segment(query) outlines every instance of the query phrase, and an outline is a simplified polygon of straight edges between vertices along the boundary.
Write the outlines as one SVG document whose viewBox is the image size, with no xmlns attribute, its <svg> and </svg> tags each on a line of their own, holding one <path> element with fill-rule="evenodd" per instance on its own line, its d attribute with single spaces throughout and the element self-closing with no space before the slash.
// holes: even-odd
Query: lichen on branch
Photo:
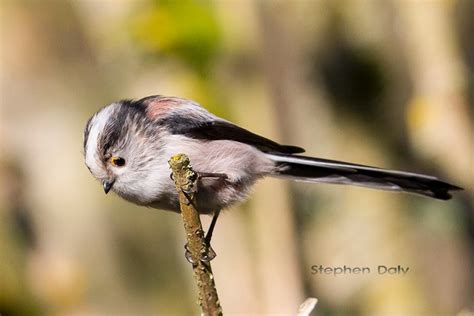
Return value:
<svg viewBox="0 0 474 316">
<path fill-rule="evenodd" d="M 184 154 L 178 154 L 170 157 L 169 164 L 172 170 L 172 174 L 179 197 L 180 207 L 187 239 L 187 248 L 190 253 L 190 262 L 192 263 L 195 281 L 198 288 L 198 302 L 202 309 L 203 315 L 222 315 L 222 309 L 218 297 L 210 262 L 202 260 L 209 250 L 205 238 L 195 200 L 196 185 L 198 178 L 197 174 L 192 168 L 189 158 Z"/>
</svg>

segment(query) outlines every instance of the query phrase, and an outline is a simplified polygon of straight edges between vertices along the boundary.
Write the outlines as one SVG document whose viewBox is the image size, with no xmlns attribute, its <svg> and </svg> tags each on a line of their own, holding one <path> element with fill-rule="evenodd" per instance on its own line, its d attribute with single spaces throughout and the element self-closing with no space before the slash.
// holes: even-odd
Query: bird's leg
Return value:
<svg viewBox="0 0 474 316">
<path fill-rule="evenodd" d="M 213 249 L 211 245 L 211 241 L 213 233 L 218 217 L 220 213 L 220 209 L 214 212 L 214 214 L 211 223 L 204 239 L 206 248 L 204 253 L 202 253 L 200 260 L 203 262 L 209 262 L 215 258 L 217 254 L 216 253 Z M 195 263 L 192 258 L 191 253 L 189 249 L 187 242 L 184 247 L 185 249 L 185 257 L 189 263 L 193 264 Z"/>
<path fill-rule="evenodd" d="M 210 225 L 205 237 L 205 241 L 207 246 L 207 252 L 205 255 L 206 262 L 208 262 L 215 258 L 217 254 L 216 254 L 211 245 L 211 241 L 214 229 L 221 210 L 219 209 L 215 211 Z"/>
<path fill-rule="evenodd" d="M 214 229 L 221 210 L 219 209 L 214 212 L 214 214 L 211 223 L 205 237 L 205 239 L 207 250 L 206 252 L 201 259 L 203 261 L 208 262 L 215 258 L 217 254 L 216 254 L 211 245 L 211 241 Z M 228 177 L 226 174 L 222 173 L 206 173 L 198 172 L 198 180 L 205 178 L 217 178 L 223 180 L 227 179 Z"/>
<path fill-rule="evenodd" d="M 210 225 L 206 235 L 205 238 L 205 240 L 208 246 L 210 247 L 210 243 L 212 238 L 213 232 L 214 229 L 219 215 L 220 213 L 220 209 L 216 211 L 215 211 Z"/>
<path fill-rule="evenodd" d="M 211 173 L 197 172 L 198 180 L 205 178 L 217 178 L 225 180 L 229 177 L 225 174 L 223 173 Z M 171 172 L 169 177 L 173 182 L 174 180 L 173 175 Z"/>
<path fill-rule="evenodd" d="M 205 244 L 205 251 L 201 255 L 200 261 L 204 262 L 209 262 L 217 256 L 211 245 L 211 241 L 214 229 L 218 218 L 220 213 L 220 209 L 215 211 L 210 225 L 204 240 Z M 224 180 L 228 178 L 227 174 L 219 173 L 211 173 L 197 172 L 198 181 L 204 178 L 216 178 Z M 185 257 L 190 264 L 195 264 L 194 259 L 193 261 L 189 247 L 187 243 L 184 245 L 185 251 Z M 186 192 L 182 192 L 186 195 L 187 196 Z"/>
<path fill-rule="evenodd" d="M 200 180 L 204 178 L 217 178 L 225 180 L 229 177 L 225 174 L 223 173 L 213 173 L 201 172 L 197 172 L 198 178 L 198 180 Z"/>
</svg>

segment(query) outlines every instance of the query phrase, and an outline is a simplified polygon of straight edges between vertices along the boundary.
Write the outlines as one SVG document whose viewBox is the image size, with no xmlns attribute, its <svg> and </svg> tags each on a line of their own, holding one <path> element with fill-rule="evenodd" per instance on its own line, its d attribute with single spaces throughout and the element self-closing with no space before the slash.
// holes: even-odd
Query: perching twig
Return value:
<svg viewBox="0 0 474 316">
<path fill-rule="evenodd" d="M 314 309 L 318 301 L 316 298 L 310 298 L 307 298 L 300 306 L 298 310 L 297 316 L 309 316 Z"/>
<path fill-rule="evenodd" d="M 222 311 L 215 286 L 214 278 L 210 263 L 202 258 L 208 255 L 209 248 L 206 242 L 199 215 L 196 207 L 194 195 L 196 186 L 197 174 L 192 170 L 189 159 L 185 154 L 177 154 L 169 159 L 169 164 L 172 170 L 173 177 L 179 197 L 180 208 L 188 243 L 187 249 L 189 250 L 193 267 L 195 281 L 198 287 L 199 295 L 199 304 L 202 309 L 203 315 L 222 315 Z"/>
</svg>

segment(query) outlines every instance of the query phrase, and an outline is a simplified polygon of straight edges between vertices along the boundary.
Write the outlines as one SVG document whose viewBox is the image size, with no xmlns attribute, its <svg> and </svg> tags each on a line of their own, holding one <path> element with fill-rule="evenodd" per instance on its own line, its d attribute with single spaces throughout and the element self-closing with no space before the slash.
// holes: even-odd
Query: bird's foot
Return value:
<svg viewBox="0 0 474 316">
<path fill-rule="evenodd" d="M 201 253 L 200 256 L 199 260 L 202 262 L 207 263 L 214 259 L 217 255 L 215 251 L 212 248 L 210 244 L 206 244 L 206 246 Z M 185 249 L 185 257 L 187 261 L 193 265 L 197 263 L 193 258 L 187 242 L 184 247 Z"/>
</svg>

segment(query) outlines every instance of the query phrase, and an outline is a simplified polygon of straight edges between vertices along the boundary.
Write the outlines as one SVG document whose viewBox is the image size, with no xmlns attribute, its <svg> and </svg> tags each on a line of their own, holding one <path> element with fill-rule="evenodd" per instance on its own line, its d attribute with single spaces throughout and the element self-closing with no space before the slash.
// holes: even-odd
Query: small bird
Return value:
<svg viewBox="0 0 474 316">
<path fill-rule="evenodd" d="M 194 170 L 200 175 L 195 197 L 198 211 L 202 214 L 213 214 L 247 198 L 252 186 L 257 180 L 266 176 L 317 183 L 346 184 L 395 191 L 413 193 L 443 200 L 451 199 L 450 191 L 462 189 L 431 176 L 408 172 L 384 169 L 364 165 L 298 155 L 305 150 L 295 146 L 283 145 L 249 131 L 212 114 L 193 101 L 180 98 L 155 95 L 136 100 L 122 100 L 103 107 L 88 120 L 84 133 L 84 151 L 85 163 L 93 176 L 101 182 L 106 193 L 112 190 L 124 199 L 136 204 L 176 212 L 180 211 L 177 192 L 171 178 L 168 163 L 169 158 L 178 153 L 188 154 Z"/>
</svg>

